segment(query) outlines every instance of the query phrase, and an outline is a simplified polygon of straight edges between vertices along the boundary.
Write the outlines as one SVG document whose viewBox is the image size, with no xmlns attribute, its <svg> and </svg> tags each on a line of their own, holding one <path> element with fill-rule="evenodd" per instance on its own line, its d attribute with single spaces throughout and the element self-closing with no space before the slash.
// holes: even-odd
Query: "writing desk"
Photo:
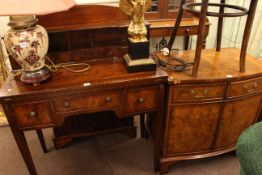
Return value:
<svg viewBox="0 0 262 175">
<path fill-rule="evenodd" d="M 21 81 L 9 76 L 4 83 L 0 92 L 0 101 L 3 107 L 11 129 L 24 160 L 31 175 L 37 174 L 23 131 L 32 130 L 38 130 L 43 128 L 56 127 L 61 126 L 64 120 L 69 116 L 86 113 L 101 111 L 114 111 L 118 117 L 129 117 L 136 114 L 151 113 L 152 117 L 156 117 L 160 121 L 162 121 L 163 113 L 165 82 L 167 81 L 167 77 L 166 73 L 159 69 L 155 72 L 151 72 L 128 74 L 122 60 L 108 59 L 88 62 L 92 65 L 90 70 L 84 73 L 72 73 L 65 70 L 59 70 L 51 79 L 36 87 L 24 84 Z M 155 148 L 158 149 L 157 143 L 155 143 Z M 161 129 L 160 123 L 158 128 Z"/>
<path fill-rule="evenodd" d="M 49 51 L 48 56 L 52 59 L 55 64 L 74 62 L 84 62 L 90 64 L 91 68 L 87 71 L 82 73 L 73 73 L 63 69 L 59 69 L 50 79 L 40 85 L 35 87 L 29 84 L 25 84 L 20 81 L 18 77 L 8 76 L 2 86 L 0 93 L 0 100 L 14 136 L 23 158 L 31 175 L 37 174 L 23 131 L 36 130 L 42 146 L 46 152 L 43 135 L 41 129 L 46 128 L 50 128 L 61 127 L 66 119 L 77 115 L 103 111 L 113 111 L 118 118 L 132 117 L 134 115 L 147 113 L 159 121 L 156 126 L 157 130 L 162 130 L 163 110 L 165 91 L 165 87 L 167 80 L 167 75 L 163 70 L 159 69 L 157 71 L 136 73 L 129 74 L 122 60 L 122 56 L 127 53 L 127 29 L 129 22 L 128 17 L 117 7 L 90 5 L 83 5 L 74 7 L 68 11 L 38 17 L 40 25 L 44 26 L 47 30 L 49 35 Z M 160 152 L 160 141 L 154 142 L 155 152 L 155 162 L 157 162 Z M 12 66 L 14 69 L 19 67 L 12 61 Z M 97 12 L 102 12 L 98 15 L 97 16 Z"/>
</svg>

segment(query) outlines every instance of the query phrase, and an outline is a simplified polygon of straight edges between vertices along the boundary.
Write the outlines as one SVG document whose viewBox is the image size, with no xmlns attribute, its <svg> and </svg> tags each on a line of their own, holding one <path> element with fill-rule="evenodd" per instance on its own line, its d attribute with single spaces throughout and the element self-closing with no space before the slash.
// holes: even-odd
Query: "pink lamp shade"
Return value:
<svg viewBox="0 0 262 175">
<path fill-rule="evenodd" d="M 0 16 L 29 15 L 43 15 L 57 12 L 62 11 L 66 11 L 72 7 L 76 4 L 74 0 L 0 0 Z"/>
</svg>

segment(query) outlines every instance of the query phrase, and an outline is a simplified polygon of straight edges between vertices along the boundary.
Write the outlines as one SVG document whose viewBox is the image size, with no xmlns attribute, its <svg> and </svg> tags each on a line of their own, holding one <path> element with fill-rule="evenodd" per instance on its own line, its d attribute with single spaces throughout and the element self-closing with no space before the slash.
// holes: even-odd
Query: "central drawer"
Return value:
<svg viewBox="0 0 262 175">
<path fill-rule="evenodd" d="M 54 105 L 57 113 L 63 113 L 79 111 L 84 110 L 92 110 L 120 106 L 121 102 L 121 95 L 119 91 L 104 91 L 102 92 L 88 93 L 88 95 L 81 95 L 71 96 L 59 97 L 53 98 Z"/>
</svg>

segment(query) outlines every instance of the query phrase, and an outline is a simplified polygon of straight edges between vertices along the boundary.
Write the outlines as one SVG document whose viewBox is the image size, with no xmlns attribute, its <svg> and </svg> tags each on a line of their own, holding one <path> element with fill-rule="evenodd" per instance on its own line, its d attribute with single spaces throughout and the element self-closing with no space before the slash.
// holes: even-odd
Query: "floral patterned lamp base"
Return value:
<svg viewBox="0 0 262 175">
<path fill-rule="evenodd" d="M 21 65 L 23 71 L 20 80 L 26 83 L 31 83 L 34 85 L 38 85 L 42 81 L 47 80 L 50 76 L 50 71 L 45 65 L 45 58 L 48 48 L 48 35 L 45 29 L 41 26 L 36 24 L 38 20 L 34 16 L 30 15 L 31 16 L 11 16 L 8 24 L 11 28 L 6 34 L 4 39 L 5 44 L 10 55 L 17 61 L 19 65 Z"/>
</svg>

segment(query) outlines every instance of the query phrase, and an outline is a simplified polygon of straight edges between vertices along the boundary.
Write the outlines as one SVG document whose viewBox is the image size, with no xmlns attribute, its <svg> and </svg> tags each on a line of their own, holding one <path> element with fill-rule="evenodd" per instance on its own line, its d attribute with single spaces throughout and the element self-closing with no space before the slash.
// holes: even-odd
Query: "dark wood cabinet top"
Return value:
<svg viewBox="0 0 262 175">
<path fill-rule="evenodd" d="M 239 68 L 240 50 L 236 48 L 223 48 L 220 52 L 216 52 L 215 49 L 206 49 L 202 51 L 202 57 L 201 55 L 200 65 L 197 77 L 192 77 L 192 70 L 187 71 L 183 72 L 168 72 L 169 78 L 169 82 L 172 84 L 195 83 L 201 83 L 201 82 L 205 83 L 232 81 L 238 80 L 242 80 L 255 77 L 262 76 L 262 61 L 254 57 L 247 55 L 246 64 L 246 70 L 244 73 L 240 73 Z M 176 55 L 180 58 L 184 59 L 188 62 L 193 62 L 195 50 L 180 52 L 177 54 L 173 53 L 172 55 Z M 173 63 L 178 64 L 178 61 Z M 157 54 L 160 55 L 162 54 Z"/>
</svg>

